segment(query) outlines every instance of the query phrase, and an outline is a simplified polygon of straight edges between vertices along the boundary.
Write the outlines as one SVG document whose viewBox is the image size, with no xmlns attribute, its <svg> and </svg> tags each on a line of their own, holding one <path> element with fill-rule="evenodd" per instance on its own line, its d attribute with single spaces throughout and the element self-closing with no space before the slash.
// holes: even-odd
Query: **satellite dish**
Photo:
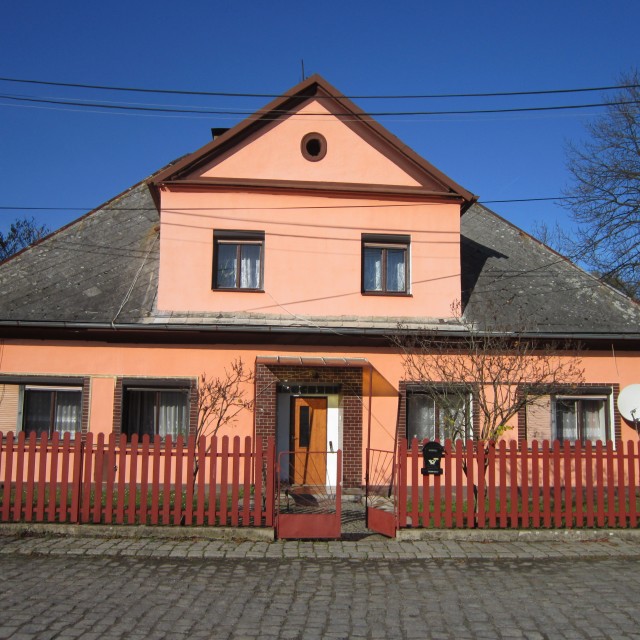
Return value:
<svg viewBox="0 0 640 640">
<path fill-rule="evenodd" d="M 619 394 L 617 402 L 619 412 L 627 421 L 634 422 L 640 421 L 640 384 L 633 384 L 624 388 Z"/>
</svg>

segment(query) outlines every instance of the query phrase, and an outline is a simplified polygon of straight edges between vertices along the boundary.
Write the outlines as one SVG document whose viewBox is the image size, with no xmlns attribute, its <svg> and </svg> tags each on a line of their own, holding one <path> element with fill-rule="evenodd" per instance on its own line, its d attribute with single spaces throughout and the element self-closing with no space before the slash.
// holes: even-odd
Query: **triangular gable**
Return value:
<svg viewBox="0 0 640 640">
<path fill-rule="evenodd" d="M 474 196 L 427 162 L 357 107 L 319 76 L 314 75 L 201 149 L 186 157 L 156 177 L 154 183 L 195 183 L 202 185 L 286 186 L 291 188 L 340 189 L 436 196 L 461 200 L 465 208 L 475 200 Z M 320 162 L 309 162 L 301 150 L 301 141 L 310 133 L 321 135 L 326 141 L 326 153 Z"/>
<path fill-rule="evenodd" d="M 187 178 L 231 178 L 325 182 L 366 183 L 413 187 L 428 186 L 434 190 L 442 190 L 443 186 L 435 181 L 425 186 L 425 176 L 413 175 L 386 155 L 378 150 L 324 106 L 321 101 L 314 99 L 302 105 L 293 114 L 276 121 L 274 125 L 255 132 L 238 146 L 216 157 L 209 163 L 190 174 Z M 314 133 L 321 135 L 327 142 L 327 154 L 318 162 L 309 162 L 301 152 L 301 144 L 305 136 Z"/>
</svg>

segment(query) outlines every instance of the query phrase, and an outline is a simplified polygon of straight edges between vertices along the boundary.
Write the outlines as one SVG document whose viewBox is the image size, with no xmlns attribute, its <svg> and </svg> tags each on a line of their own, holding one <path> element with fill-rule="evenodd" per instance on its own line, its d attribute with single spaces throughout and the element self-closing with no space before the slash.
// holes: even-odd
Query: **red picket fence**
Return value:
<svg viewBox="0 0 640 640">
<path fill-rule="evenodd" d="M 408 451 L 406 439 L 399 444 L 398 495 L 398 527 L 471 528 L 520 528 L 525 529 L 603 527 L 637 527 L 640 519 L 639 478 L 640 447 L 631 442 L 571 444 L 567 442 L 501 442 L 491 446 L 486 455 L 484 448 L 473 442 L 445 441 L 445 454 L 441 463 L 443 475 L 422 475 L 423 459 L 416 439 Z"/>
<path fill-rule="evenodd" d="M 0 522 L 28 522 L 167 525 L 254 526 L 273 526 L 275 441 L 270 438 L 264 451 L 262 439 L 256 438 L 254 448 L 251 437 L 224 437 L 176 439 L 155 437 L 151 442 L 146 435 L 140 443 L 136 435 L 127 443 L 126 436 L 86 434 L 86 439 L 71 440 L 68 433 L 61 439 L 57 433 L 50 439 L 45 434 L 38 440 L 33 432 L 28 439 L 22 431 L 16 438 L 12 432 L 0 438 Z"/>
</svg>

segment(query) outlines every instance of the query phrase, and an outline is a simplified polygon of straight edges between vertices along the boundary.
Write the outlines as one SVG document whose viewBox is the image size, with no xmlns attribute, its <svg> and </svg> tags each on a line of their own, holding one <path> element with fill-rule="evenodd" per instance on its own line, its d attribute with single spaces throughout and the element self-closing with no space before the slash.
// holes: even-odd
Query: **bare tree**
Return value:
<svg viewBox="0 0 640 640">
<path fill-rule="evenodd" d="M 196 428 L 196 441 L 202 436 L 208 437 L 207 453 L 210 448 L 210 437 L 216 435 L 220 429 L 234 423 L 241 412 L 253 410 L 254 402 L 253 398 L 247 398 L 248 385 L 254 381 L 254 375 L 245 365 L 241 357 L 237 357 L 221 376 L 209 376 L 205 373 L 201 373 L 197 393 L 198 422 Z M 193 478 L 194 483 L 199 470 L 197 458 L 194 462 Z"/>
<path fill-rule="evenodd" d="M 38 226 L 34 217 L 15 220 L 10 226 L 9 231 L 5 233 L 0 232 L 0 263 L 29 245 L 41 239 L 49 233 L 49 228 L 45 225 Z"/>
<path fill-rule="evenodd" d="M 620 76 L 621 89 L 610 98 L 606 113 L 588 126 L 589 139 L 581 144 L 569 144 L 567 150 L 568 168 L 573 178 L 573 184 L 565 194 L 569 197 L 566 205 L 579 228 L 575 237 L 562 236 L 560 246 L 574 258 L 579 260 L 606 282 L 637 298 L 640 288 L 640 73 L 636 70 Z"/>
<path fill-rule="evenodd" d="M 483 446 L 485 451 L 509 429 L 509 424 L 519 411 L 542 396 L 570 388 L 583 382 L 584 376 L 578 345 L 540 339 L 522 327 L 500 327 L 495 316 L 484 328 L 461 316 L 459 304 L 453 309 L 458 319 L 459 336 L 445 337 L 433 332 L 410 333 L 402 328 L 392 340 L 401 351 L 406 378 L 418 387 L 421 393 L 432 399 L 444 426 L 444 437 L 453 439 L 465 436 L 465 425 L 468 419 L 469 402 L 472 397 L 479 413 L 478 446 Z"/>
</svg>

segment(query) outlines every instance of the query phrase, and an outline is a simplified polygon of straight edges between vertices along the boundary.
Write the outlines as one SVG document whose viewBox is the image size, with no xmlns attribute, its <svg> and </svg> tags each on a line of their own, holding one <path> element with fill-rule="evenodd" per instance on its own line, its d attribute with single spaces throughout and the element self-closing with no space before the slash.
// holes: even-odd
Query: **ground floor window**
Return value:
<svg viewBox="0 0 640 640">
<path fill-rule="evenodd" d="M 579 442 L 583 443 L 611 440 L 615 439 L 614 430 L 614 422 L 612 414 L 612 394 L 603 386 L 594 393 L 587 388 L 577 390 L 577 393 L 543 395 L 529 402 L 526 407 L 526 429 L 521 432 L 523 438 L 530 441 L 558 440 L 562 442 L 567 441 L 571 443 Z"/>
<path fill-rule="evenodd" d="M 81 431 L 82 419 L 82 387 L 57 387 L 25 386 L 23 394 L 22 428 L 28 436 L 34 431 L 39 438 L 43 432 L 51 436 L 55 432 L 61 434 L 70 433 L 73 437 L 76 433 Z"/>
<path fill-rule="evenodd" d="M 464 394 L 456 391 L 450 392 L 445 389 L 432 391 L 426 390 L 408 390 L 407 397 L 407 436 L 409 440 L 416 438 L 420 441 L 424 439 L 444 441 L 446 439 L 467 439 L 472 437 L 471 404 L 471 398 Z"/>
<path fill-rule="evenodd" d="M 609 400 L 605 397 L 583 396 L 556 396 L 554 406 L 554 421 L 555 437 L 562 442 L 567 441 L 574 443 L 578 441 L 585 443 L 589 441 L 594 443 L 599 440 L 604 442 L 610 439 L 607 405 Z"/>
<path fill-rule="evenodd" d="M 189 389 L 150 388 L 136 387 L 125 387 L 124 395 L 122 431 L 130 438 L 133 434 L 137 434 L 140 438 L 145 434 L 151 437 L 158 435 L 176 438 L 180 435 L 187 436 L 189 431 Z"/>
</svg>

